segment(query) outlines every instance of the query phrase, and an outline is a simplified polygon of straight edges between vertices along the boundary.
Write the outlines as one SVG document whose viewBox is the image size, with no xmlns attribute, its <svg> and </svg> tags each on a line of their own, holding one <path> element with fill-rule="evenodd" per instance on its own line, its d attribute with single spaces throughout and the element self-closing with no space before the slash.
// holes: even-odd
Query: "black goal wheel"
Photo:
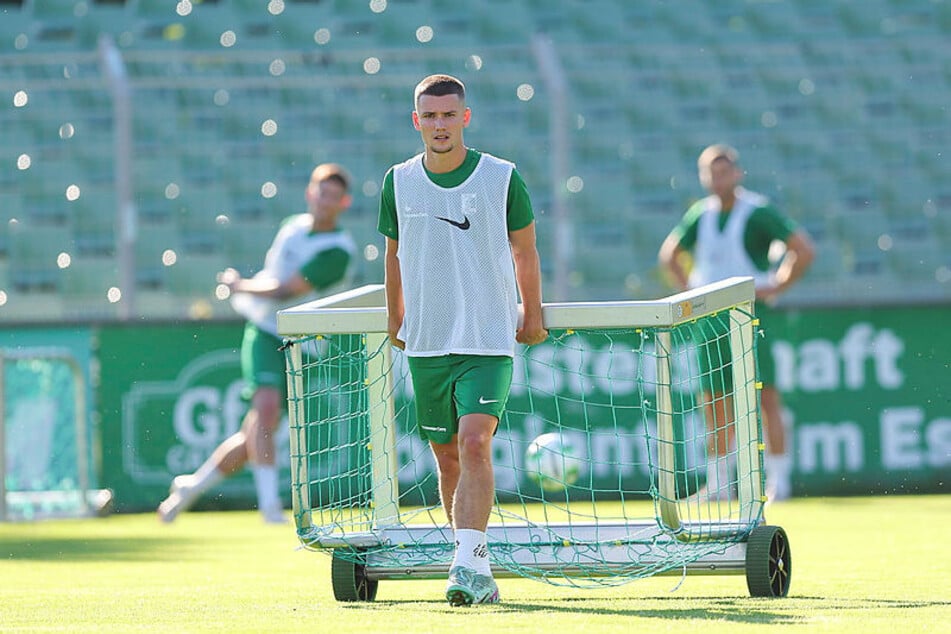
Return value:
<svg viewBox="0 0 951 634">
<path fill-rule="evenodd" d="M 332 557 L 331 568 L 332 586 L 335 599 L 342 602 L 371 601 L 375 599 L 378 587 L 378 580 L 368 578 L 366 574 L 366 566 L 360 559 L 354 560 L 354 553 L 348 553 L 348 557 L 343 557 L 335 551 Z"/>
<path fill-rule="evenodd" d="M 787 596 L 791 579 L 792 567 L 791 553 L 788 538 L 784 530 L 777 526 L 758 526 L 751 532 L 747 543 L 746 558 L 746 579 L 749 592 L 752 597 L 783 597 Z"/>
</svg>

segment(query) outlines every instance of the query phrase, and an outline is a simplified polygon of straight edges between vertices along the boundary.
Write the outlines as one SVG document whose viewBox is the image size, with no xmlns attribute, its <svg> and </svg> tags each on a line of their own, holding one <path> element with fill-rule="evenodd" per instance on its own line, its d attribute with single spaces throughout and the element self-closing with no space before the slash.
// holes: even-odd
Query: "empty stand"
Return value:
<svg viewBox="0 0 951 634">
<path fill-rule="evenodd" d="M 539 244 L 547 276 L 555 253 L 550 217 L 553 191 L 565 197 L 575 240 L 571 282 L 573 300 L 661 296 L 669 290 L 656 272 L 656 247 L 691 202 L 703 194 L 696 177 L 696 155 L 708 143 L 724 141 L 739 147 L 749 186 L 768 195 L 813 234 L 819 249 L 816 264 L 789 301 L 848 301 L 905 292 L 910 300 L 948 299 L 951 289 L 942 271 L 951 242 L 948 105 L 951 101 L 951 3 L 927 0 L 666 2 L 614 0 L 457 3 L 446 0 L 393 0 L 378 14 L 366 2 L 207 0 L 186 6 L 160 0 L 114 2 L 27 1 L 0 10 L 0 113 L 0 289 L 45 298 L 73 316 L 114 315 L 97 280 L 109 277 L 115 250 L 113 101 L 94 52 L 100 34 L 112 35 L 124 55 L 133 91 L 133 195 L 139 219 L 135 275 L 149 310 L 184 311 L 189 299 L 209 301 L 216 315 L 231 315 L 226 303 L 213 300 L 214 273 L 224 265 L 255 271 L 282 217 L 303 211 L 302 189 L 312 166 L 329 159 L 345 164 L 354 174 L 355 205 L 343 219 L 361 246 L 383 247 L 374 222 L 384 170 L 421 149 L 410 121 L 412 85 L 435 70 L 458 74 L 469 84 L 473 119 L 467 143 L 515 161 L 530 187 L 539 220 Z M 585 183 L 579 192 L 550 181 L 551 98 L 530 48 L 535 33 L 551 38 L 568 81 L 568 173 Z M 357 275 L 367 283 L 382 280 L 382 259 L 361 256 Z M 60 252 L 71 256 L 68 268 L 56 262 Z"/>
</svg>

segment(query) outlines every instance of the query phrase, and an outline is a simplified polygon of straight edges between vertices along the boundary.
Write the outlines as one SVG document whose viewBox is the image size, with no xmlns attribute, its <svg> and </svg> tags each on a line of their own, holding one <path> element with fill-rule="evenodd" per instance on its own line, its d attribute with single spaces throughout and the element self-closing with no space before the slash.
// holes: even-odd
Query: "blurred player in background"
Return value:
<svg viewBox="0 0 951 634">
<path fill-rule="evenodd" d="M 775 386 L 774 363 L 769 344 L 776 339 L 776 332 L 767 327 L 775 321 L 770 306 L 801 277 L 813 261 L 814 249 L 809 235 L 793 221 L 773 208 L 767 199 L 740 186 L 743 172 L 738 163 L 739 155 L 733 147 L 717 144 L 704 149 L 698 160 L 699 181 L 710 195 L 693 204 L 660 247 L 659 263 L 680 289 L 694 288 L 733 276 L 754 277 L 756 289 L 756 314 L 768 337 L 758 357 L 763 385 L 761 396 L 763 420 L 767 443 L 765 461 L 767 496 L 772 501 L 787 499 L 791 493 L 791 458 L 787 453 L 780 395 Z M 707 486 L 701 494 L 709 499 L 726 498 L 729 494 L 730 470 L 736 467 L 723 457 L 730 456 L 733 443 L 733 397 L 718 393 L 703 393 L 701 397 L 710 434 L 708 438 Z M 777 268 L 771 268 L 769 252 L 775 240 L 785 244 L 785 253 Z M 701 355 L 701 363 L 729 357 L 730 353 L 705 349 Z M 724 392 L 729 395 L 732 386 L 729 372 L 723 372 Z M 690 271 L 685 263 L 687 252 L 693 260 Z M 706 373 L 712 368 L 700 368 Z"/>
<path fill-rule="evenodd" d="M 319 291 L 328 294 L 346 281 L 355 246 L 349 234 L 338 227 L 338 217 L 351 205 L 350 176 L 340 165 L 323 163 L 314 169 L 305 192 L 308 211 L 288 218 L 283 222 L 266 255 L 263 269 L 253 277 L 245 279 L 234 268 L 218 273 L 218 282 L 228 287 L 235 310 L 247 318 L 241 349 L 241 365 L 245 386 L 243 395 L 250 400 L 250 408 L 239 431 L 221 443 L 196 473 L 174 477 L 168 497 L 157 507 L 161 521 L 171 522 L 205 492 L 249 463 L 255 483 L 259 509 L 265 521 L 271 523 L 286 523 L 279 492 L 278 468 L 275 461 L 275 434 L 286 406 L 286 379 L 283 353 L 278 350 L 283 341 L 277 334 L 276 312 L 284 307 L 310 299 Z"/>
<path fill-rule="evenodd" d="M 425 152 L 391 168 L 384 177 L 378 228 L 386 237 L 385 279 L 390 341 L 406 351 L 413 381 L 420 434 L 429 442 L 437 463 L 441 501 L 454 531 L 455 551 L 445 596 L 451 605 L 499 602 L 498 588 L 491 571 L 485 533 L 495 494 L 491 443 L 509 394 L 516 341 L 534 345 L 548 338 L 542 322 L 540 269 L 533 212 L 526 185 L 512 163 L 466 147 L 462 138 L 471 116 L 462 82 L 448 75 L 433 75 L 422 80 L 415 89 L 412 121 L 422 138 Z M 525 313 L 519 326 L 518 293 Z"/>
</svg>

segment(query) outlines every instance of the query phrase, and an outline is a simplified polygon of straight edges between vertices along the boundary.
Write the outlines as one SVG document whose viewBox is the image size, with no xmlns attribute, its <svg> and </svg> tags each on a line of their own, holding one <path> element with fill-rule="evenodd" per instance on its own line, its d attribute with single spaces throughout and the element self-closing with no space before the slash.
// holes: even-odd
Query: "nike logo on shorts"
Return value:
<svg viewBox="0 0 951 634">
<path fill-rule="evenodd" d="M 497 399 L 484 399 L 486 398 L 480 396 L 479 401 L 480 404 L 487 404 L 496 403 L 500 401 Z"/>
<path fill-rule="evenodd" d="M 464 221 L 462 222 L 455 221 L 451 219 L 442 217 L 436 217 L 436 219 L 444 221 L 462 230 L 468 230 L 470 227 L 470 222 L 467 216 L 464 216 Z"/>
<path fill-rule="evenodd" d="M 447 431 L 445 427 L 441 427 L 429 426 L 422 425 L 420 426 L 423 430 L 428 431 L 445 432 Z"/>
</svg>

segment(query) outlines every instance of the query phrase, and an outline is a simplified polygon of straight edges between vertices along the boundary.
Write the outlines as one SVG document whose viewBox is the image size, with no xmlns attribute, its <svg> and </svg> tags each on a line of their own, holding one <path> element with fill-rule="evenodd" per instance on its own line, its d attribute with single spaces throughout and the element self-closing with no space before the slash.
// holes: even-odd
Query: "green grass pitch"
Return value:
<svg viewBox="0 0 951 634">
<path fill-rule="evenodd" d="M 718 576 L 654 577 L 618 587 L 576 590 L 517 579 L 501 579 L 502 604 L 452 609 L 442 600 L 443 581 L 382 581 L 375 603 L 339 604 L 333 600 L 327 555 L 300 550 L 292 527 L 262 525 L 256 512 L 188 513 L 172 526 L 160 525 L 152 515 L 118 515 L 109 518 L 0 525 L 0 632 L 314 632 L 445 633 L 454 631 L 523 634 L 534 632 L 675 632 L 712 634 L 762 631 L 768 625 L 806 632 L 944 632 L 951 619 L 951 503 L 947 496 L 797 499 L 768 508 L 768 522 L 785 527 L 790 537 L 794 566 L 790 596 L 784 599 L 751 599 L 742 576 Z"/>
</svg>

